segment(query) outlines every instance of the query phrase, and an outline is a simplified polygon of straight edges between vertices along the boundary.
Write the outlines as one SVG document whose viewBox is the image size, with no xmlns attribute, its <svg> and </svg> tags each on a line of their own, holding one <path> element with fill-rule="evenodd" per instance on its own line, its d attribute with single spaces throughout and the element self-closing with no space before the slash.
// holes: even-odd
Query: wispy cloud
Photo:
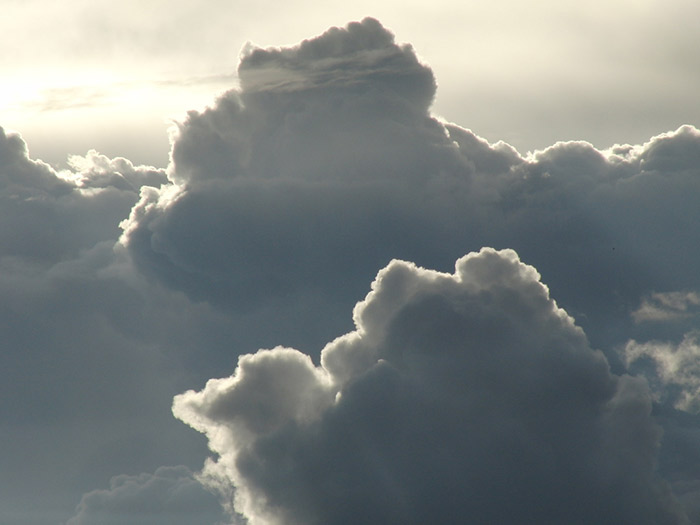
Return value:
<svg viewBox="0 0 700 525">
<path fill-rule="evenodd" d="M 697 315 L 700 311 L 700 296 L 697 292 L 683 291 L 676 292 L 652 293 L 649 297 L 645 297 L 638 309 L 632 312 L 632 316 L 635 322 L 639 323 L 648 322 L 660 322 L 681 320 Z"/>
</svg>

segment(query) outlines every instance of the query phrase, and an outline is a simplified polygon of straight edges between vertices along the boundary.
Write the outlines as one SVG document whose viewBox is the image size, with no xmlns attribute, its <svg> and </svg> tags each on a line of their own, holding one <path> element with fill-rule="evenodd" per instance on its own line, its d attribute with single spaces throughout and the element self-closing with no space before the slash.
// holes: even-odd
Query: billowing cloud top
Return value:
<svg viewBox="0 0 700 525">
<path fill-rule="evenodd" d="M 181 129 L 172 151 L 174 163 L 173 178 L 177 181 L 196 179 L 227 179 L 231 177 L 326 179 L 351 176 L 371 179 L 375 172 L 390 167 L 394 156 L 402 158 L 412 151 L 399 141 L 383 139 L 399 133 L 406 138 L 416 133 L 425 140 L 429 134 L 442 131 L 434 126 L 426 126 L 427 112 L 435 92 L 435 83 L 431 70 L 418 62 L 411 48 L 395 44 L 392 35 L 372 18 L 343 29 L 337 28 L 293 48 L 275 49 L 248 49 L 239 66 L 241 91 L 232 91 L 222 97 L 215 108 L 200 114 L 192 113 Z M 379 155 L 376 146 L 379 141 L 384 142 L 384 155 Z M 415 147 L 422 147 L 422 141 L 415 141 Z M 418 160 L 420 152 L 416 151 L 413 156 Z"/>
<path fill-rule="evenodd" d="M 661 483 L 653 477 L 653 464 L 661 433 L 650 417 L 651 403 L 644 380 L 613 376 L 602 353 L 591 350 L 580 328 L 551 300 L 535 269 L 521 263 L 514 252 L 485 249 L 458 259 L 454 275 L 427 270 L 396 260 L 379 273 L 370 293 L 355 309 L 356 330 L 328 344 L 322 352 L 320 367 L 315 367 L 306 355 L 281 347 L 241 357 L 236 373 L 230 378 L 211 380 L 201 392 L 188 392 L 175 398 L 173 414 L 206 434 L 219 459 L 206 465 L 204 480 L 226 492 L 236 485 L 236 508 L 253 524 L 438 523 L 681 523 L 682 515 Z"/>
<path fill-rule="evenodd" d="M 243 91 L 247 93 L 270 93 L 301 92 L 311 90 L 319 93 L 329 87 L 346 89 L 349 93 L 375 89 L 383 89 L 401 96 L 411 103 L 427 110 L 435 93 L 435 81 L 429 68 L 418 63 L 409 45 L 398 46 L 394 41 L 393 35 L 384 29 L 378 21 L 367 17 L 361 22 L 350 23 L 346 28 L 332 28 L 323 35 L 303 42 L 295 48 L 262 49 L 249 46 L 245 48 L 238 70 Z"/>
<path fill-rule="evenodd" d="M 700 132 L 689 126 L 658 136 L 641 146 L 616 146 L 603 152 L 584 142 L 559 143 L 525 158 L 505 143 L 491 145 L 468 130 L 433 119 L 428 106 L 436 85 L 428 67 L 419 63 L 410 47 L 395 45 L 393 35 L 370 18 L 285 49 L 247 49 L 240 65 L 241 87 L 222 96 L 214 106 L 200 113 L 191 112 L 174 137 L 169 187 L 146 190 L 124 225 L 123 243 L 142 272 L 194 298 L 236 310 L 250 310 L 272 302 L 296 301 L 299 294 L 312 295 L 320 313 L 334 307 L 337 314 L 352 306 L 375 271 L 396 257 L 443 270 L 462 254 L 485 245 L 513 248 L 540 270 L 560 300 L 586 326 L 595 324 L 599 329 L 588 335 L 604 348 L 623 341 L 632 324 L 629 312 L 651 293 L 700 290 L 700 278 L 692 262 L 700 258 L 699 244 L 687 242 L 686 233 L 700 221 L 700 212 L 692 196 L 700 192 L 697 160 L 700 153 Z M 337 326 L 312 341 L 319 344 L 346 327 Z M 271 79 L 272 72 L 294 80 L 288 86 Z M 666 264 L 672 252 L 675 264 Z"/>
</svg>

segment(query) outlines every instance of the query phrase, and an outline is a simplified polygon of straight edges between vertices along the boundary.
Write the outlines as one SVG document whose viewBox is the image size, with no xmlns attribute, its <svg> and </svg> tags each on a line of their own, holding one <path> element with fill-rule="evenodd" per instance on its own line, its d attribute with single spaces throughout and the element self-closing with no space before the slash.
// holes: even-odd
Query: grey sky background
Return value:
<svg viewBox="0 0 700 525">
<path fill-rule="evenodd" d="M 352 7 L 261 4 L 253 10 L 230 3 L 119 5 L 85 2 L 57 5 L 38 2 L 6 2 L 15 24 L 3 17 L 8 84 L 0 125 L 0 389 L 0 524 L 220 524 L 463 523 L 700 524 L 700 374 L 698 370 L 700 135 L 693 116 L 691 4 L 639 2 L 578 6 L 559 3 L 468 5 Z M 162 119 L 173 110 L 180 116 L 168 139 Z M 386 10 L 380 21 L 363 16 Z M 245 40 L 282 47 L 262 49 Z"/>
</svg>

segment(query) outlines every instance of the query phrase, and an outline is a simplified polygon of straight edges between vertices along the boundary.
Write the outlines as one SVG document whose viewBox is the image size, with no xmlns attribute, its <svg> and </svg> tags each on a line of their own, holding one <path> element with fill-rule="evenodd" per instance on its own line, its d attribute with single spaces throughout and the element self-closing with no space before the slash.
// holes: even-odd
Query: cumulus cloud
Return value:
<svg viewBox="0 0 700 525">
<path fill-rule="evenodd" d="M 225 479 L 236 488 L 235 506 L 252 524 L 367 523 L 447 523 L 466 520 L 472 523 L 683 523 L 685 518 L 652 470 L 661 433 L 650 417 L 650 396 L 644 380 L 611 374 L 604 355 L 591 349 L 582 331 L 551 298 L 535 269 L 520 262 L 515 251 L 485 249 L 458 259 L 454 275 L 428 270 L 397 260 L 378 273 L 371 292 L 354 310 L 356 329 L 325 346 L 319 367 L 298 350 L 277 348 L 241 357 L 236 372 L 229 378 L 210 380 L 201 392 L 190 391 L 174 398 L 173 414 L 208 436 L 210 448 L 219 455 L 204 471 L 213 479 Z"/>
<path fill-rule="evenodd" d="M 98 242 L 114 239 L 119 235 L 119 222 L 137 201 L 140 187 L 145 184 L 163 184 L 166 180 L 165 171 L 143 166 L 134 166 L 126 159 L 109 159 L 94 152 L 89 153 L 85 158 L 73 157 L 74 171 L 58 172 L 45 163 L 30 159 L 26 145 L 19 134 L 7 134 L 0 127 L 0 256 L 25 257 L 36 262 L 49 263 L 75 256 L 80 250 L 92 248 Z"/>
<path fill-rule="evenodd" d="M 128 523 L 142 525 L 190 525 L 194 523 L 204 525 L 214 525 L 222 522 L 221 507 L 213 494 L 205 490 L 185 466 L 160 467 L 152 474 L 145 473 L 133 476 L 121 475 L 113 477 L 108 490 L 95 490 L 85 494 L 77 508 L 77 514 L 68 521 L 68 525 L 114 525 Z"/>
<path fill-rule="evenodd" d="M 504 143 L 490 144 L 469 130 L 434 118 L 429 112 L 436 84 L 430 69 L 377 22 L 368 18 L 287 48 L 245 48 L 239 68 L 240 87 L 225 94 L 204 112 L 191 112 L 174 134 L 168 186 L 145 189 L 123 225 L 122 241 L 138 270 L 154 281 L 247 322 L 238 351 L 279 344 L 300 348 L 315 361 L 325 341 L 353 328 L 343 315 L 361 297 L 374 272 L 395 257 L 445 271 L 459 255 L 486 245 L 513 249 L 538 268 L 560 302 L 577 319 L 596 348 L 602 349 L 617 374 L 626 368 L 615 348 L 633 338 L 636 342 L 682 335 L 692 317 L 654 334 L 658 323 L 641 322 L 650 305 L 675 315 L 693 311 L 692 296 L 654 295 L 657 290 L 698 290 L 700 281 L 693 262 L 700 257 L 700 248 L 688 239 L 700 218 L 694 196 L 700 191 L 697 158 L 700 151 L 700 132 L 690 125 L 659 135 L 640 145 L 617 145 L 602 151 L 585 142 L 562 142 L 525 156 Z M 269 360 L 305 361 L 292 350 L 278 350 L 267 356 Z M 239 479 L 239 471 L 222 473 L 214 464 L 206 470 L 216 479 Z M 351 378 L 360 373 L 360 358 L 335 373 Z M 322 408 L 338 391 L 319 388 L 317 401 Z M 252 491 L 238 496 L 243 505 L 262 506 Z M 333 352 L 324 350 L 324 366 L 331 366 Z M 371 364 L 376 357 L 357 351 Z M 240 370 L 252 371 L 253 364 L 242 364 Z M 673 417 L 662 422 L 671 429 Z"/>
<path fill-rule="evenodd" d="M 336 318 L 360 298 L 365 281 L 394 257 L 445 270 L 457 256 L 485 245 L 514 248 L 540 270 L 560 300 L 588 330 L 593 341 L 606 350 L 625 341 L 634 329 L 629 313 L 655 290 L 699 290 L 700 280 L 692 262 L 700 257 L 698 243 L 688 242 L 687 234 L 700 219 L 693 197 L 700 191 L 696 158 L 700 152 L 700 131 L 688 126 L 658 136 L 639 146 L 618 145 L 603 152 L 584 142 L 559 143 L 525 157 L 504 143 L 490 144 L 467 129 L 435 119 L 429 112 L 436 85 L 430 68 L 418 60 L 411 47 L 395 43 L 393 35 L 373 19 L 365 19 L 287 48 L 245 48 L 239 68 L 240 88 L 229 91 L 204 112 L 191 111 L 174 136 L 168 186 L 144 192 L 124 226 L 123 242 L 140 271 L 196 300 L 239 311 L 299 302 L 312 305 L 316 316 L 332 308 Z M 318 346 L 334 332 L 330 330 L 308 341 Z M 338 272 L 346 277 L 340 286 L 336 279 Z"/>
<path fill-rule="evenodd" d="M 0 407 L 3 441 L 0 454 L 4 475 L 0 480 L 0 521 L 8 523 L 63 523 L 89 482 L 107 479 L 119 468 L 153 468 L 149 458 L 156 462 L 183 452 L 192 440 L 177 434 L 177 423 L 166 412 L 172 395 L 183 387 L 176 387 L 177 343 L 166 344 L 169 316 L 179 317 L 186 303 L 145 288 L 121 251 L 113 249 L 120 233 L 119 224 L 139 198 L 140 187 L 149 184 L 159 185 L 166 181 L 165 171 L 133 164 L 125 159 L 109 159 L 95 152 L 72 160 L 72 170 L 59 171 L 30 157 L 21 135 L 0 130 L 0 326 L 3 336 L 0 346 L 0 395 L 5 401 Z M 167 429 L 174 429 L 168 443 L 156 444 Z M 168 357 L 164 344 L 173 349 Z"/>
<path fill-rule="evenodd" d="M 441 222 L 430 221 L 428 214 L 445 213 L 438 200 L 444 186 L 458 191 L 468 183 L 462 175 L 463 160 L 440 124 L 426 113 L 435 88 L 431 71 L 417 60 L 410 47 L 393 44 L 393 37 L 375 21 L 369 20 L 331 31 L 292 50 L 250 50 L 240 66 L 241 83 L 251 89 L 226 93 L 213 108 L 201 113 L 191 112 L 175 137 L 169 175 L 173 183 L 165 188 L 145 190 L 124 226 L 122 241 L 140 271 L 196 300 L 203 300 L 247 315 L 262 308 L 288 311 L 289 301 L 300 303 L 291 326 L 309 326 L 295 342 L 306 345 L 318 345 L 349 327 L 341 314 L 361 296 L 362 286 L 378 268 L 397 256 L 419 260 L 419 252 L 446 252 Z M 291 89 L 261 88 L 259 79 L 248 81 L 258 68 L 274 67 L 311 75 L 309 82 Z M 331 83 L 319 80 L 315 73 L 322 70 L 322 77 L 342 75 L 346 67 L 352 69 L 352 79 Z M 337 287 L 336 272 L 345 274 L 347 286 Z M 423 229 L 427 232 L 416 242 L 414 231 Z M 438 180 L 427 178 L 440 165 Z M 328 324 L 309 322 L 315 318 L 327 318 Z M 498 157 L 489 150 L 483 157 Z M 271 318 L 263 315 L 260 327 Z M 407 170 L 407 155 L 413 165 Z"/>
<path fill-rule="evenodd" d="M 657 384 L 663 389 L 664 397 L 671 396 L 675 407 L 679 409 L 697 413 L 700 412 L 700 342 L 698 333 L 687 334 L 679 344 L 667 343 L 655 341 L 640 343 L 636 341 L 629 341 L 623 349 L 623 356 L 628 366 L 633 366 L 647 360 L 651 365 L 651 371 L 650 375 L 653 383 Z"/>
<path fill-rule="evenodd" d="M 88 487 L 104 487 L 114 472 L 156 472 L 150 475 L 120 477 L 109 490 L 85 494 L 79 516 L 97 520 L 110 501 L 127 501 L 130 487 L 159 506 L 170 487 L 194 484 L 186 471 L 155 470 L 160 464 L 198 465 L 205 453 L 201 437 L 170 417 L 171 396 L 230 370 L 239 354 L 285 345 L 241 358 L 235 374 L 177 398 L 176 415 L 206 434 L 219 457 L 206 464 L 200 479 L 259 523 L 336 523 L 341 521 L 456 522 L 468 514 L 477 522 L 531 522 L 683 523 L 665 479 L 691 519 L 697 521 L 698 420 L 693 411 L 695 338 L 680 339 L 695 328 L 700 250 L 694 236 L 700 221 L 700 131 L 690 125 L 653 137 L 647 143 L 600 150 L 585 142 L 563 142 L 525 156 L 503 142 L 491 144 L 471 131 L 430 115 L 437 84 L 429 67 L 376 21 L 367 18 L 287 48 L 244 48 L 239 69 L 240 87 L 223 94 L 208 110 L 190 112 L 174 131 L 169 169 L 160 170 L 90 151 L 61 171 L 31 158 L 20 135 L 0 131 L 0 362 L 3 435 L 8 436 L 0 457 L 9 475 L 0 480 L 0 521 L 16 522 L 16 509 L 36 508 L 36 493 L 46 494 L 41 509 L 55 512 L 43 522 L 65 521 Z M 355 310 L 355 325 L 347 314 L 382 266 L 373 291 Z M 515 253 L 535 266 L 567 314 L 555 305 L 534 269 L 519 262 Z M 456 258 L 482 247 L 513 248 L 516 252 L 487 250 L 459 259 L 456 274 L 449 273 Z M 622 374 L 627 365 L 651 384 Z"/>
</svg>

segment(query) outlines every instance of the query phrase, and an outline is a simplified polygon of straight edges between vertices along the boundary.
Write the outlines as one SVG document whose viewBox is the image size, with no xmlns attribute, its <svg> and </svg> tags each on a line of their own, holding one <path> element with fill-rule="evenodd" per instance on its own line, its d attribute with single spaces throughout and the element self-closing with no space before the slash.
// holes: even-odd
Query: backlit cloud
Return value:
<svg viewBox="0 0 700 525">
<path fill-rule="evenodd" d="M 366 523 L 411 523 L 468 521 L 475 523 L 682 523 L 684 518 L 663 482 L 654 478 L 653 467 L 661 433 L 651 417 L 650 395 L 643 380 L 611 374 L 602 353 L 591 350 L 581 329 L 553 302 L 535 269 L 520 262 L 515 252 L 485 249 L 458 259 L 455 274 L 444 274 L 395 260 L 379 273 L 368 296 L 354 310 L 356 330 L 329 343 L 323 350 L 319 367 L 299 351 L 279 348 L 241 357 L 234 376 L 210 381 L 201 392 L 190 391 L 175 398 L 173 413 L 206 435 L 218 459 L 204 471 L 236 487 L 236 508 L 253 524 L 346 523 L 352 519 Z"/>
<path fill-rule="evenodd" d="M 231 80 L 228 90 L 204 110 L 191 110 L 173 131 L 170 164 L 162 170 L 99 151 L 99 133 L 90 133 L 88 152 L 69 156 L 64 171 L 32 157 L 19 134 L 0 131 L 0 380 L 3 444 L 0 448 L 0 521 L 16 524 L 95 523 L 215 523 L 219 504 L 247 515 L 252 523 L 577 523 L 699 523 L 700 418 L 697 414 L 697 308 L 700 207 L 700 130 L 689 125 L 657 135 L 640 145 L 619 144 L 603 151 L 584 141 L 561 142 L 526 155 L 504 142 L 493 143 L 430 112 L 438 85 L 430 67 L 375 19 L 364 19 L 290 46 L 263 49 L 251 44 L 243 49 L 237 79 L 202 70 L 178 71 L 178 79 Z M 150 150 L 141 125 L 122 134 L 113 118 L 97 126 Z M 147 93 L 138 91 L 144 119 L 153 114 Z M 59 150 L 63 133 L 47 134 Z M 176 415 L 205 436 L 172 417 L 172 399 Z M 44 114 L 59 120 L 68 110 Z M 215 456 L 205 461 L 207 440 Z"/>
<path fill-rule="evenodd" d="M 109 490 L 96 490 L 84 495 L 79 505 L 77 514 L 68 521 L 68 525 L 114 525 L 128 523 L 147 525 L 191 525 L 195 523 L 203 525 L 215 525 L 222 522 L 221 508 L 215 496 L 200 485 L 186 467 L 160 467 L 155 473 L 132 476 L 121 475 L 111 478 Z"/>
<path fill-rule="evenodd" d="M 631 311 L 656 290 L 700 289 L 700 279 L 692 262 L 700 258 L 700 247 L 686 238 L 700 219 L 694 196 L 700 191 L 697 162 L 700 151 L 700 132 L 689 125 L 655 137 L 641 146 L 618 145 L 604 152 L 585 142 L 562 142 L 525 157 L 505 143 L 490 144 L 465 128 L 434 119 L 428 110 L 436 89 L 431 70 L 419 61 L 410 47 L 394 43 L 393 35 L 371 18 L 286 48 L 246 49 L 239 67 L 241 87 L 224 94 L 209 110 L 190 113 L 174 136 L 169 186 L 144 192 L 124 226 L 123 241 L 139 270 L 172 288 L 226 308 L 250 310 L 271 302 L 296 301 L 299 294 L 314 294 L 319 313 L 332 306 L 338 314 L 356 302 L 376 269 L 396 257 L 444 270 L 459 255 L 486 245 L 514 248 L 541 271 L 561 302 L 578 318 L 598 346 L 608 347 L 629 337 Z M 319 345 L 333 334 L 331 330 L 313 341 Z M 345 275 L 340 287 L 335 275 Z"/>
<path fill-rule="evenodd" d="M 653 371 L 649 374 L 652 384 L 658 384 L 664 397 L 670 396 L 676 408 L 696 413 L 700 412 L 700 345 L 698 341 L 698 333 L 689 334 L 677 345 L 672 343 L 655 341 L 640 343 L 633 341 L 628 342 L 623 351 L 623 356 L 629 366 L 634 365 L 641 361 L 650 360 Z"/>
</svg>

